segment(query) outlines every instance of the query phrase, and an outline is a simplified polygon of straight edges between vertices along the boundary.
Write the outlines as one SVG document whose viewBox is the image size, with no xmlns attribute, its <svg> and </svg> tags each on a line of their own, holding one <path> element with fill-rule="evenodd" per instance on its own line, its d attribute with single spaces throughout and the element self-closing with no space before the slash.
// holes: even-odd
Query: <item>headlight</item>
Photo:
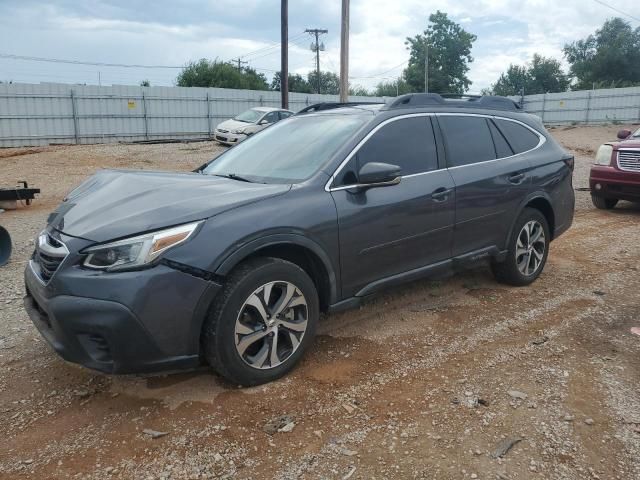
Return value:
<svg viewBox="0 0 640 480">
<path fill-rule="evenodd" d="M 245 129 L 243 128 L 239 128 L 241 129 L 237 129 L 231 132 L 234 134 L 243 134 L 245 133 Z"/>
<path fill-rule="evenodd" d="M 202 222 L 193 223 L 155 232 L 89 248 L 82 252 L 88 255 L 84 261 L 83 265 L 88 268 L 112 271 L 139 267 L 150 263 L 167 250 L 184 242 L 191 236 Z"/>
<path fill-rule="evenodd" d="M 611 163 L 613 148 L 611 145 L 601 145 L 596 153 L 595 162 L 598 165 L 610 165 Z"/>
</svg>

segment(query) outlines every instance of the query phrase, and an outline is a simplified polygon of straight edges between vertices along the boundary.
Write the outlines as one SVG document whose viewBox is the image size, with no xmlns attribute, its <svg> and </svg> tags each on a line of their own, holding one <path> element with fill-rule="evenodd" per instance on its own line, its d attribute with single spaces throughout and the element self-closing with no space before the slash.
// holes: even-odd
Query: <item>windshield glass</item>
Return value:
<svg viewBox="0 0 640 480">
<path fill-rule="evenodd" d="M 270 183 L 295 183 L 309 178 L 335 153 L 342 144 L 371 118 L 367 115 L 328 115 L 320 115 L 293 117 L 282 121 L 239 144 L 226 152 L 204 169 L 203 173 L 213 175 L 227 175 L 232 174 L 254 181 Z"/>
<path fill-rule="evenodd" d="M 638 129 L 633 135 L 633 137 L 640 137 L 640 129 Z"/>
<path fill-rule="evenodd" d="M 249 109 L 235 117 L 234 120 L 243 122 L 252 123 L 256 122 L 265 112 L 261 112 L 253 109 Z"/>
</svg>

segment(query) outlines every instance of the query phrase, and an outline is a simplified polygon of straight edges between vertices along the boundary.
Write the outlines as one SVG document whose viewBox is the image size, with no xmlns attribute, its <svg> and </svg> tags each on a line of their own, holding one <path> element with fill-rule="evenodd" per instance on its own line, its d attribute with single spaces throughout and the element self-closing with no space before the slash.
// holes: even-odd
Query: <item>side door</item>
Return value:
<svg viewBox="0 0 640 480">
<path fill-rule="evenodd" d="M 439 114 L 437 118 L 445 141 L 447 156 L 447 165 L 456 186 L 456 216 L 453 246 L 453 257 L 487 248 L 496 247 L 502 250 L 505 245 L 506 239 L 521 202 L 531 190 L 531 167 L 526 155 L 517 155 L 513 148 L 506 139 L 504 134 L 496 125 L 491 117 L 476 115 Z M 519 123 L 508 120 L 504 120 L 520 127 Z"/>
<path fill-rule="evenodd" d="M 451 255 L 452 233 L 454 220 L 455 196 L 453 180 L 447 169 L 438 163 L 439 147 L 435 137 L 431 116 L 413 116 L 390 119 L 377 126 L 352 153 L 346 164 L 336 172 L 330 191 L 337 208 L 338 217 L 342 284 L 344 297 L 352 296 L 374 282 L 415 269 L 449 259 Z M 401 167 L 402 181 L 397 185 L 364 189 L 354 189 L 349 187 L 358 183 L 358 171 L 369 162 L 389 163 Z"/>
</svg>

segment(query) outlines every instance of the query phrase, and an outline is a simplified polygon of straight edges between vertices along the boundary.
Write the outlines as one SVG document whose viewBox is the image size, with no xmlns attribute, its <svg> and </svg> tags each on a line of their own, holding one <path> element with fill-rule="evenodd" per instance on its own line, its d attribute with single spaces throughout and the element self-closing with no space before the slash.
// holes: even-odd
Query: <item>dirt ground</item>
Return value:
<svg viewBox="0 0 640 480">
<path fill-rule="evenodd" d="M 592 208 L 587 192 L 577 191 L 577 210 L 573 228 L 552 244 L 548 264 L 540 279 L 528 288 L 509 288 L 496 283 L 485 268 L 446 279 L 415 282 L 378 297 L 359 309 L 323 319 L 315 345 L 290 376 L 259 388 L 241 389 L 226 384 L 208 370 L 159 376 L 106 376 L 62 361 L 45 343 L 24 313 L 22 272 L 49 211 L 82 179 L 102 167 L 190 170 L 221 150 L 212 143 L 59 147 L 0 151 L 0 185 L 25 179 L 44 191 L 33 206 L 0 214 L 0 223 L 13 234 L 14 256 L 0 274 L 0 478 L 177 479 L 187 478 L 368 479 L 396 478 L 453 479 L 640 479 L 640 338 L 629 331 L 640 324 L 640 207 L 625 203 L 609 213 Z M 552 133 L 576 155 L 575 187 L 585 187 L 593 152 L 602 141 L 613 139 L 619 126 L 553 128 Z M 145 428 L 167 434 L 156 438 L 144 433 Z"/>
</svg>

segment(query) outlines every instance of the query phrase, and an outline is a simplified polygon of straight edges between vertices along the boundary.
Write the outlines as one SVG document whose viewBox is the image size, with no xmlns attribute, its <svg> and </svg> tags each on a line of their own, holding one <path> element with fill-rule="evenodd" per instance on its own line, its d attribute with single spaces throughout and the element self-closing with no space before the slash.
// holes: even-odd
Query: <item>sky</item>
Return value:
<svg viewBox="0 0 640 480">
<path fill-rule="evenodd" d="M 27 83 L 44 82 L 135 85 L 146 78 L 154 85 L 173 85 L 181 67 L 189 61 L 203 58 L 227 60 L 240 57 L 269 78 L 280 68 L 280 0 L 54 0 L 0 0 L 0 80 Z M 350 84 L 372 88 L 381 80 L 397 78 L 408 60 L 405 38 L 420 33 L 426 28 L 430 14 L 440 9 L 478 38 L 472 49 L 474 60 L 470 66 L 471 94 L 490 86 L 511 63 L 524 64 L 536 53 L 561 59 L 564 44 L 591 34 L 608 18 L 620 15 L 636 27 L 640 22 L 623 16 L 596 0 L 351 0 Z M 291 72 L 305 74 L 315 66 L 315 54 L 310 50 L 311 36 L 303 31 L 309 28 L 328 29 L 321 39 L 326 49 L 321 55 L 321 68 L 339 73 L 340 21 L 341 0 L 289 0 L 289 52 Z M 134 68 L 37 62 L 2 57 L 7 55 L 51 58 L 99 63 L 154 65 L 164 68 Z"/>
</svg>

